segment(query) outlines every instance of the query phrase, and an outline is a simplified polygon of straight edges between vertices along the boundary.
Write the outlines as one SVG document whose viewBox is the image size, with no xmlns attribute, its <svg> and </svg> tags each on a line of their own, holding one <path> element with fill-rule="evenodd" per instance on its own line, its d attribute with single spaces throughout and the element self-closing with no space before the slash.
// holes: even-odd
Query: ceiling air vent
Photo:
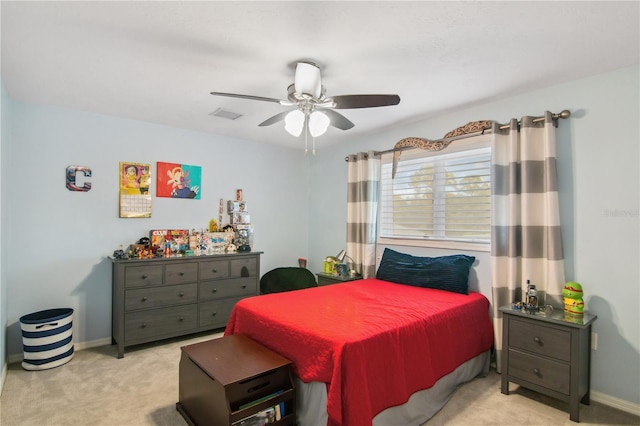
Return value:
<svg viewBox="0 0 640 426">
<path fill-rule="evenodd" d="M 213 112 L 208 115 L 210 115 L 227 119 L 234 120 L 242 116 L 242 114 L 236 113 L 222 108 L 218 108 Z"/>
</svg>

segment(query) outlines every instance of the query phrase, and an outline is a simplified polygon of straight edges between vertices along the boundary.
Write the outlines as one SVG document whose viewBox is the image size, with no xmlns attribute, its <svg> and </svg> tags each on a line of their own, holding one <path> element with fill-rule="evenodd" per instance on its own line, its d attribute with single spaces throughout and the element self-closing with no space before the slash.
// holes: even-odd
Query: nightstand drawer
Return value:
<svg viewBox="0 0 640 426">
<path fill-rule="evenodd" d="M 570 361 L 571 353 L 571 332 L 566 330 L 562 330 L 538 324 L 531 321 L 512 319 L 509 324 L 508 339 L 509 347 L 516 348 L 565 361 Z"/>
<path fill-rule="evenodd" d="M 226 388 L 227 398 L 230 402 L 232 411 L 238 411 L 241 405 L 256 399 L 256 396 L 262 394 L 269 395 L 277 391 L 281 391 L 290 386 L 290 377 L 289 366 L 284 366 L 230 384 Z"/>
<path fill-rule="evenodd" d="M 186 262 L 182 263 L 169 264 L 165 268 L 166 281 L 165 284 L 176 284 L 192 282 L 196 282 L 198 278 L 198 264 L 194 262 Z"/>
<path fill-rule="evenodd" d="M 567 395 L 570 393 L 570 365 L 533 355 L 514 350 L 509 350 L 509 356 L 508 375 L 521 379 Z"/>
<path fill-rule="evenodd" d="M 197 302 L 197 283 L 189 284 L 171 286 L 163 286 L 156 288 L 146 288 L 131 290 L 127 290 L 125 294 L 125 311 L 129 311 L 150 308 L 181 304 L 192 303 Z"/>
<path fill-rule="evenodd" d="M 128 266 L 125 270 L 125 288 L 133 287 L 150 286 L 161 285 L 163 282 L 163 269 L 162 265 L 150 265 L 145 266 Z"/>
</svg>

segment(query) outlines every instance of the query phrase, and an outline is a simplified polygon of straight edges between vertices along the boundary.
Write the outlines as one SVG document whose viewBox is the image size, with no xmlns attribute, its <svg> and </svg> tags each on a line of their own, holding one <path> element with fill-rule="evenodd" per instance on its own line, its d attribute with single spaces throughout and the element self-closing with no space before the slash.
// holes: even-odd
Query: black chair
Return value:
<svg viewBox="0 0 640 426">
<path fill-rule="evenodd" d="M 295 267 L 278 267 L 264 274 L 260 281 L 260 288 L 261 294 L 273 293 L 296 290 L 318 286 L 314 274 L 309 270 L 305 268 Z"/>
</svg>

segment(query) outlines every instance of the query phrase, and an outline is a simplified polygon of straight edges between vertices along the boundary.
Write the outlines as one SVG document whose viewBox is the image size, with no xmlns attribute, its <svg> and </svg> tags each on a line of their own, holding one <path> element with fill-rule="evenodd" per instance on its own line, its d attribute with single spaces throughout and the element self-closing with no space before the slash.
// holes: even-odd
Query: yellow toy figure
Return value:
<svg viewBox="0 0 640 426">
<path fill-rule="evenodd" d="M 584 311 L 583 290 L 581 285 L 576 282 L 567 282 L 563 288 L 564 304 L 564 310 L 565 314 L 574 315 L 583 315 Z"/>
</svg>

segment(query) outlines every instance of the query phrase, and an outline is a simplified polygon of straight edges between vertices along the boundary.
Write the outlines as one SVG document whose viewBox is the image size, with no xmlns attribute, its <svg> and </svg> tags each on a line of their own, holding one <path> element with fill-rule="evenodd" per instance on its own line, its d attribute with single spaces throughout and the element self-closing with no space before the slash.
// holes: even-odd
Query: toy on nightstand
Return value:
<svg viewBox="0 0 640 426">
<path fill-rule="evenodd" d="M 530 280 L 527 280 L 527 284 L 526 297 L 524 305 L 525 305 L 525 310 L 529 312 L 529 313 L 533 313 L 538 312 L 539 307 L 538 306 L 538 300 L 536 286 L 530 283 Z"/>
<path fill-rule="evenodd" d="M 567 282 L 563 288 L 564 304 L 564 313 L 571 315 L 583 315 L 584 311 L 583 290 L 581 285 L 576 282 Z"/>
</svg>

